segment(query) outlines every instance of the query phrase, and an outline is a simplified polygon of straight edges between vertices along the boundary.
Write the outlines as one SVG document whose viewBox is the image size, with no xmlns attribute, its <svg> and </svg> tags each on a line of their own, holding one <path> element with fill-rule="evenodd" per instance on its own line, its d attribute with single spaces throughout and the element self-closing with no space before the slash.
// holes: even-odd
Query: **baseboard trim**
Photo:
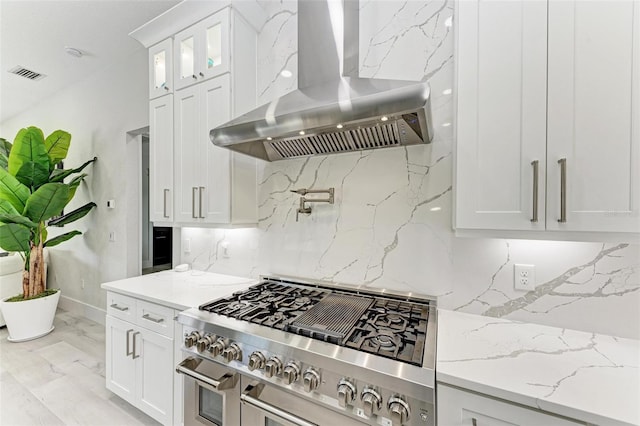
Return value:
<svg viewBox="0 0 640 426">
<path fill-rule="evenodd" d="M 58 305 L 61 309 L 75 313 L 83 316 L 104 326 L 106 322 L 105 316 L 106 314 L 105 310 L 104 310 L 75 299 L 62 295 L 61 296 Z"/>
</svg>

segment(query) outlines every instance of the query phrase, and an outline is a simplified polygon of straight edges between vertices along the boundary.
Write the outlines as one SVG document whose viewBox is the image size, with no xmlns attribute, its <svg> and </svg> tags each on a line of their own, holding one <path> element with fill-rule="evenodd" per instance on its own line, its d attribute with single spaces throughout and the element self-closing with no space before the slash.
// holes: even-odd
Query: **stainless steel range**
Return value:
<svg viewBox="0 0 640 426">
<path fill-rule="evenodd" d="M 430 425 L 435 425 L 434 390 L 435 377 L 436 311 L 435 300 L 415 295 L 340 287 L 330 284 L 263 276 L 262 282 L 245 290 L 179 314 L 178 319 L 185 331 L 184 351 L 189 355 L 176 369 L 185 376 L 185 425 L 331 425 Z"/>
</svg>

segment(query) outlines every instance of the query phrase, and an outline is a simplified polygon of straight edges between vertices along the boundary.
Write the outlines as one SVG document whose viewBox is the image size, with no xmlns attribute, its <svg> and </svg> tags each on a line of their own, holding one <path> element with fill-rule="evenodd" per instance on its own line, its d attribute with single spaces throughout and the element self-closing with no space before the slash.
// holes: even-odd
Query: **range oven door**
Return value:
<svg viewBox="0 0 640 426">
<path fill-rule="evenodd" d="M 283 391 L 275 387 L 241 376 L 241 382 L 243 391 L 240 397 L 242 404 L 241 414 L 242 418 L 242 425 L 261 426 L 317 426 L 324 425 L 351 426 L 367 424 L 324 407 L 311 401 Z"/>
<path fill-rule="evenodd" d="M 235 372 L 213 362 L 197 357 L 188 357 L 176 367 L 176 371 L 184 375 L 184 426 L 223 426 L 240 425 L 240 376 Z"/>
</svg>

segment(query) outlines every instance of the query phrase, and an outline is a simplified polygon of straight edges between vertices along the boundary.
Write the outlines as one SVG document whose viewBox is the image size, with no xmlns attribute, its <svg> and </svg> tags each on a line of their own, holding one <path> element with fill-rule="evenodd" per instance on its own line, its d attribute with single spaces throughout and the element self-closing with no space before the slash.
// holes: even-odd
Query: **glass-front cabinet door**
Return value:
<svg viewBox="0 0 640 426">
<path fill-rule="evenodd" d="M 219 75 L 229 71 L 229 8 L 226 8 L 185 30 L 175 36 L 174 45 L 176 59 L 175 64 L 176 88 L 180 89 Z"/>
<path fill-rule="evenodd" d="M 167 39 L 150 48 L 149 51 L 149 98 L 153 99 L 166 94 L 173 92 L 173 65 L 172 56 L 173 52 L 172 39 Z"/>
</svg>

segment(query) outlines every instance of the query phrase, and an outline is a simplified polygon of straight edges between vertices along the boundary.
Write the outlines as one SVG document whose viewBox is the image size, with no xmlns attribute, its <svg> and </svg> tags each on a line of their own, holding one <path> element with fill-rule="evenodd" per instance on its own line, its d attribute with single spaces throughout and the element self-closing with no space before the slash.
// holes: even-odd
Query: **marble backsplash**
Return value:
<svg viewBox="0 0 640 426">
<path fill-rule="evenodd" d="M 361 0 L 360 76 L 430 81 L 435 134 L 432 144 L 290 160 L 259 164 L 259 223 L 256 229 L 182 229 L 182 241 L 189 238 L 191 250 L 180 259 L 198 269 L 248 276 L 272 273 L 436 295 L 442 308 L 640 339 L 640 244 L 513 240 L 456 237 L 452 228 L 453 58 L 452 1 L 399 1 Z M 297 41 L 297 3 L 293 1 L 258 1 L 270 15 L 259 38 L 259 104 L 296 88 Z M 291 189 L 335 187 L 336 204 L 312 204 L 312 215 L 296 217 L 299 197 Z M 513 285 L 513 264 L 536 264 L 536 290 L 529 292 L 515 291 Z M 291 70 L 292 77 L 283 77 L 282 70 Z"/>
</svg>

